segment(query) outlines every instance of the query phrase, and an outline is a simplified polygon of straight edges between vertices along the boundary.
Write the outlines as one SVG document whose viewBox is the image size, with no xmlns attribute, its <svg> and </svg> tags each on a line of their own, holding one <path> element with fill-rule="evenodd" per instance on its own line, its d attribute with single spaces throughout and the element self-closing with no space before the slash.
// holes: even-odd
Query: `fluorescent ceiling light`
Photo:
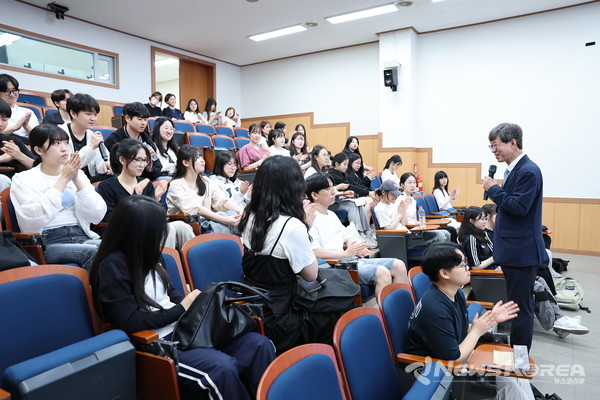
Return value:
<svg viewBox="0 0 600 400">
<path fill-rule="evenodd" d="M 155 61 L 155 67 L 159 67 L 166 66 L 172 64 L 178 63 L 178 59 L 168 57 L 170 58 L 160 59 L 162 60 Z"/>
<path fill-rule="evenodd" d="M 389 13 L 399 11 L 395 4 L 388 4 L 386 5 L 377 7 L 345 14 L 340 15 L 332 17 L 325 18 L 327 21 L 333 24 L 341 23 L 355 20 L 370 17 Z"/>
<path fill-rule="evenodd" d="M 248 38 L 254 41 L 260 41 L 278 37 L 290 34 L 301 32 L 308 29 L 302 25 L 293 26 L 268 32 L 260 34 L 249 36 Z"/>
<path fill-rule="evenodd" d="M 21 38 L 20 36 L 8 33 L 4 33 L 0 34 L 0 47 L 2 46 L 6 46 L 10 45 L 15 41 Z"/>
</svg>

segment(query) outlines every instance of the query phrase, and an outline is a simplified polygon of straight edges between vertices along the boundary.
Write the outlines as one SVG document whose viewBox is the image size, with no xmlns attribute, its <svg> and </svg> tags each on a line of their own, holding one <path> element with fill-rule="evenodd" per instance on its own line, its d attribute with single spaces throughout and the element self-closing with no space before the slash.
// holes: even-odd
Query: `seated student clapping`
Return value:
<svg viewBox="0 0 600 400">
<path fill-rule="evenodd" d="M 12 110 L 4 100 L 0 99 L 0 167 L 11 167 L 0 170 L 0 192 L 11 185 L 11 177 L 20 169 L 28 169 L 32 167 L 34 162 L 34 156 L 20 139 L 14 136 L 10 136 L 2 134 L 7 125 L 12 114 Z"/>
<path fill-rule="evenodd" d="M 221 190 L 232 201 L 243 209 L 249 201 L 251 192 L 252 186 L 248 181 L 244 181 L 238 178 L 238 167 L 236 155 L 229 151 L 220 151 L 216 158 L 213 173 L 209 179 L 216 184 Z M 216 210 L 226 212 L 227 210 L 221 207 Z"/>
<path fill-rule="evenodd" d="M 156 153 L 161 164 L 162 165 L 161 174 L 165 176 L 171 176 L 174 174 L 177 158 L 177 152 L 179 147 L 174 137 L 174 133 L 175 131 L 173 123 L 169 118 L 163 117 L 158 117 L 155 122 L 153 132 L 152 139 L 156 147 Z"/>
<path fill-rule="evenodd" d="M 200 292 L 196 289 L 185 297 L 174 288 L 161 260 L 161 252 L 167 232 L 165 209 L 149 197 L 135 195 L 125 198 L 115 209 L 90 274 L 96 307 L 103 319 L 128 333 L 144 330 L 155 330 L 161 338 L 170 339 L 177 320 L 190 306 Z M 179 385 L 183 398 L 204 398 L 207 394 L 212 398 L 248 400 L 253 399 L 261 377 L 266 368 L 275 357 L 274 347 L 269 339 L 255 332 L 249 332 L 238 337 L 221 348 L 198 348 L 177 352 L 181 373 L 196 378 L 200 378 L 200 383 L 180 376 Z"/>
<path fill-rule="evenodd" d="M 33 151 L 39 156 L 32 169 L 16 174 L 11 189 L 11 199 L 14 206 L 18 223 L 23 233 L 41 233 L 46 248 L 44 253 L 47 264 L 63 264 L 74 263 L 89 270 L 100 242 L 98 235 L 90 230 L 90 224 L 100 222 L 106 211 L 106 204 L 80 169 L 81 159 L 78 153 L 70 153 L 69 148 L 69 135 L 56 125 L 45 124 L 37 126 L 31 130 L 29 137 Z"/>
<path fill-rule="evenodd" d="M 111 152 L 113 163 L 113 169 L 119 174 L 115 177 L 102 181 L 98 187 L 98 192 L 106 202 L 107 208 L 104 220 L 108 221 L 113 211 L 122 200 L 132 195 L 144 195 L 158 202 L 166 191 L 168 181 L 158 181 L 161 183 L 155 188 L 150 180 L 141 176 L 144 170 L 152 163 L 150 151 L 146 145 L 136 140 L 127 138 L 121 141 Z M 182 221 L 173 221 L 168 224 L 168 229 L 166 246 L 168 247 L 180 249 L 186 241 L 194 237 L 193 229 Z"/>
<path fill-rule="evenodd" d="M 210 231 L 224 233 L 239 234 L 237 227 L 243 208 L 227 197 L 213 181 L 202 175 L 204 173 L 205 163 L 201 149 L 192 145 L 183 145 L 179 150 L 177 156 L 177 164 L 174 176 L 169 185 L 166 200 L 169 214 L 189 214 L 193 216 L 197 216 L 203 231 Z M 228 212 L 213 212 L 211 208 L 224 208 Z"/>
<path fill-rule="evenodd" d="M 312 238 L 312 245 L 316 258 L 340 258 L 346 261 L 357 261 L 357 269 L 362 284 L 374 285 L 377 295 L 385 285 L 393 282 L 408 283 L 406 268 L 402 261 L 394 258 L 379 258 L 373 259 L 365 258 L 373 254 L 368 248 L 366 242 L 357 238 L 357 232 L 353 232 L 349 227 L 344 227 L 336 215 L 327 208 L 335 202 L 335 190 L 332 179 L 325 173 L 316 173 L 309 177 L 306 182 L 307 186 L 306 191 L 311 202 L 315 203 L 317 212 L 309 233 Z"/>
</svg>

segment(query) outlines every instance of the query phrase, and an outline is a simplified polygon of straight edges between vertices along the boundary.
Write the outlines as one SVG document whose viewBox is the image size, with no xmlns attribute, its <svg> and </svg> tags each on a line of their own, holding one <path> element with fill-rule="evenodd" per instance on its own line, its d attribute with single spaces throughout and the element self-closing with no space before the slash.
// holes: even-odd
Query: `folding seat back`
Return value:
<svg viewBox="0 0 600 400">
<path fill-rule="evenodd" d="M 219 125 L 218 125 L 215 127 L 218 135 L 233 137 L 235 136 L 234 131 L 233 129 L 227 126 Z"/>
<path fill-rule="evenodd" d="M 250 138 L 249 137 L 249 133 L 248 129 L 244 128 L 234 128 L 234 132 L 236 137 Z"/>
<path fill-rule="evenodd" d="M 182 120 L 174 120 L 173 122 L 174 128 L 176 132 L 184 133 L 189 132 L 196 132 L 194 124 L 189 122 L 190 121 Z"/>
<path fill-rule="evenodd" d="M 17 103 L 18 106 L 31 110 L 35 115 L 40 122 L 42 121 L 43 117 L 43 111 L 41 107 L 34 104 L 21 103 Z"/>
<path fill-rule="evenodd" d="M 209 124 L 195 123 L 195 128 L 196 132 L 201 133 L 212 135 L 216 134 L 216 132 L 214 126 Z"/>
<path fill-rule="evenodd" d="M 19 95 L 17 99 L 17 102 L 22 103 L 24 103 L 41 107 L 46 107 L 47 105 L 45 97 L 39 95 L 24 93 L 19 93 Z"/>
</svg>

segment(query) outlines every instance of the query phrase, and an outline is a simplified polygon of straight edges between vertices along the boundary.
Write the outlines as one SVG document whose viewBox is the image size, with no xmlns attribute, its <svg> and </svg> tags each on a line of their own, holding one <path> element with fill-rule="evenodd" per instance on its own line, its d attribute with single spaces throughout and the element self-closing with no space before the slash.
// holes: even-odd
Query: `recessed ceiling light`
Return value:
<svg viewBox="0 0 600 400">
<path fill-rule="evenodd" d="M 299 32 L 306 31 L 307 29 L 304 25 L 297 25 L 272 31 L 260 34 L 249 36 L 248 38 L 254 41 L 260 41 L 264 40 L 278 37 Z"/>
<path fill-rule="evenodd" d="M 333 24 L 341 23 L 374 16 L 385 14 L 393 12 L 398 11 L 398 7 L 394 4 L 388 4 L 381 6 L 344 14 L 332 17 L 324 18 L 329 22 Z"/>
</svg>

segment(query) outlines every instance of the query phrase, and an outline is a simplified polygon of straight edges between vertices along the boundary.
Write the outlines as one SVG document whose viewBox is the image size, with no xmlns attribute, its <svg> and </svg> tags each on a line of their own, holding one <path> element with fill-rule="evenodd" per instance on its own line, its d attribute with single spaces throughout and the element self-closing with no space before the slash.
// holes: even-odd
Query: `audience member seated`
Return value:
<svg viewBox="0 0 600 400">
<path fill-rule="evenodd" d="M 287 132 L 287 127 L 285 123 L 280 121 L 279 121 L 275 123 L 274 129 L 283 131 L 284 132 L 284 136 Z"/>
<path fill-rule="evenodd" d="M 480 337 L 497 324 L 515 318 L 519 310 L 517 305 L 512 301 L 505 304 L 498 302 L 491 311 L 486 312 L 482 315 L 476 315 L 470 325 L 467 316 L 466 300 L 460 287 L 470 282 L 467 262 L 457 243 L 437 243 L 430 246 L 423 255 L 422 264 L 423 271 L 432 282 L 414 310 L 409 322 L 406 343 L 406 353 L 459 362 L 466 362 L 475 348 Z M 528 380 L 496 376 L 497 394 L 496 399 L 534 399 Z"/>
<path fill-rule="evenodd" d="M 61 125 L 72 121 L 69 113 L 67 109 L 67 101 L 74 95 L 67 89 L 59 89 L 52 92 L 51 97 L 52 102 L 56 107 L 58 111 L 57 113 L 53 113 L 47 114 L 43 121 L 44 124 L 48 124 Z"/>
<path fill-rule="evenodd" d="M 449 179 L 447 174 L 443 171 L 437 171 L 434 177 L 434 182 L 433 195 L 440 210 L 444 210 L 450 212 L 456 211 L 453 207 L 453 202 L 458 194 L 462 191 L 459 187 L 449 192 L 448 191 Z"/>
<path fill-rule="evenodd" d="M 163 97 L 161 92 L 155 91 L 149 98 L 149 103 L 146 103 L 145 106 L 149 113 L 150 117 L 159 117 L 163 115 L 162 109 L 160 107 L 161 102 Z"/>
<path fill-rule="evenodd" d="M 383 182 L 381 186 L 376 192 L 380 200 L 374 209 L 375 215 L 381 228 L 385 230 L 405 230 L 409 220 L 407 210 L 410 206 L 412 198 L 406 196 L 401 200 L 397 200 L 403 196 L 397 185 L 389 180 Z M 411 233 L 407 235 L 407 247 L 410 248 L 426 246 L 439 241 L 449 240 L 449 236 L 446 231 L 431 230 L 433 231 L 427 231 L 415 233 Z"/>
<path fill-rule="evenodd" d="M 233 107 L 230 107 L 226 109 L 225 114 L 221 117 L 220 122 L 221 125 L 224 125 L 231 128 L 240 127 L 242 126 L 241 122 L 241 118 L 240 116 Z"/>
<path fill-rule="evenodd" d="M 275 344 L 278 354 L 298 345 L 308 343 L 332 343 L 333 327 L 341 314 L 337 312 L 311 312 L 295 303 L 298 285 L 297 274 L 309 282 L 314 282 L 318 275 L 318 264 L 312 248 L 308 231 L 315 217 L 315 206 L 306 199 L 303 203 L 304 182 L 299 165 L 290 157 L 274 156 L 267 159 L 258 171 L 254 183 L 253 195 L 240 223 L 244 248 L 243 269 L 245 278 L 248 283 L 269 290 L 271 301 L 264 304 L 264 322 L 266 334 Z"/>
<path fill-rule="evenodd" d="M 198 103 L 196 99 L 189 99 L 184 115 L 184 119 L 192 123 L 200 123 L 207 124 L 208 122 L 204 117 L 200 111 Z"/>
<path fill-rule="evenodd" d="M 12 111 L 8 105 L 4 100 L 0 99 L 0 167 L 10 167 L 14 170 L 0 170 L 0 192 L 11 185 L 11 177 L 19 170 L 28 169 L 32 167 L 34 162 L 34 157 L 21 140 L 15 137 L 1 134 L 8 124 Z"/>
<path fill-rule="evenodd" d="M 409 172 L 402 174 L 400 181 L 400 187 L 403 191 L 397 202 L 409 199 L 409 203 L 406 209 L 407 219 L 407 224 L 418 224 L 417 208 L 416 201 L 412 196 L 418 189 L 415 175 Z M 456 243 L 458 237 L 456 228 L 449 226 L 442 226 L 436 231 L 446 239 Z"/>
<path fill-rule="evenodd" d="M 307 149 L 307 143 L 305 137 L 305 135 L 301 132 L 296 131 L 292 136 L 289 146 L 289 152 L 292 157 L 298 162 L 300 166 L 302 171 L 306 171 L 310 166 L 310 157 L 309 153 Z"/>
<path fill-rule="evenodd" d="M 106 147 L 112 152 L 114 145 L 126 138 L 131 138 L 140 141 L 148 146 L 151 154 L 151 158 L 152 162 L 148 164 L 142 175 L 142 177 L 154 180 L 161 176 L 162 165 L 155 151 L 156 147 L 150 136 L 146 130 L 148 123 L 149 114 L 147 109 L 141 102 L 126 103 L 123 109 L 126 125 L 113 132 L 105 141 Z"/>
<path fill-rule="evenodd" d="M 265 149 L 266 150 L 268 150 L 268 146 L 267 144 L 269 133 L 272 130 L 271 125 L 269 121 L 263 120 L 260 124 L 261 131 L 262 137 L 259 143 L 259 145 Z"/>
<path fill-rule="evenodd" d="M 152 199 L 142 196 L 130 196 L 122 201 L 116 208 L 107 228 L 106 236 L 101 245 L 90 275 L 96 308 L 105 321 L 128 333 L 144 330 L 155 330 L 161 338 L 170 339 L 177 320 L 190 306 L 200 292 L 196 289 L 185 297 L 174 288 L 161 261 L 161 252 L 166 231 L 166 217 L 164 209 Z M 214 398 L 249 400 L 253 398 L 264 370 L 275 357 L 273 345 L 266 337 L 254 332 L 243 334 L 222 348 L 198 348 L 178 352 L 181 373 L 200 379 L 200 383 L 179 376 L 182 398 L 203 398 L 208 394 L 200 388 L 206 388 Z"/>
<path fill-rule="evenodd" d="M 290 156 L 290 151 L 284 148 L 286 137 L 285 139 L 285 134 L 282 130 L 278 129 L 274 129 L 270 131 L 268 140 L 269 148 L 269 156 L 279 155 L 284 156 Z"/>
<path fill-rule="evenodd" d="M 349 166 L 346 174 L 347 174 L 349 181 L 355 192 L 362 196 L 367 196 L 371 192 L 370 188 L 371 182 L 375 176 L 375 172 L 371 171 L 366 173 L 361 155 L 357 153 L 351 153 L 348 155 L 349 161 Z"/>
<path fill-rule="evenodd" d="M 8 104 L 12 111 L 8 124 L 3 133 L 21 140 L 28 146 L 29 140 L 28 135 L 33 128 L 40 124 L 35 114 L 30 110 L 16 105 L 20 90 L 18 81 L 10 75 L 6 74 L 0 74 L 0 98 Z"/>
<path fill-rule="evenodd" d="M 87 270 L 90 268 L 100 242 L 98 235 L 90 230 L 90 224 L 100 222 L 106 211 L 106 204 L 80 169 L 81 159 L 79 153 L 69 153 L 69 135 L 55 125 L 46 124 L 35 127 L 30 133 L 30 143 L 34 152 L 39 156 L 32 169 L 17 174 L 12 178 L 11 197 L 15 210 L 18 223 L 23 233 L 41 233 L 45 246 L 45 259 L 47 264 L 63 264 L 74 263 Z"/>
<path fill-rule="evenodd" d="M 220 112 L 217 112 L 217 101 L 213 98 L 208 98 L 206 102 L 204 111 L 202 114 L 203 118 L 207 121 L 208 124 L 214 125 L 218 125 L 220 122 Z"/>
<path fill-rule="evenodd" d="M 167 189 L 167 181 L 163 181 L 155 188 L 148 178 L 141 177 L 143 171 L 151 160 L 148 148 L 138 141 L 129 138 L 121 141 L 116 149 L 113 159 L 119 162 L 112 167 L 119 175 L 101 182 L 97 189 L 106 203 L 106 213 L 103 220 L 108 221 L 113 211 L 123 199 L 133 195 L 144 195 L 158 202 Z M 165 246 L 180 249 L 186 241 L 194 237 L 193 229 L 183 221 L 173 221 L 168 224 L 168 231 Z"/>
<path fill-rule="evenodd" d="M 362 156 L 359 150 L 359 140 L 358 138 L 354 136 L 350 136 L 347 140 L 344 147 L 343 152 L 346 153 L 351 159 L 350 155 L 352 154 L 356 154 L 360 156 L 360 157 L 362 161 Z M 363 169 L 369 172 L 373 171 L 373 168 L 365 164 Z"/>
<path fill-rule="evenodd" d="M 396 258 L 365 258 L 374 254 L 368 249 L 366 242 L 358 237 L 357 232 L 350 227 L 344 227 L 336 215 L 327 208 L 335 202 L 335 190 L 332 179 L 325 173 L 316 173 L 306 180 L 306 192 L 311 202 L 316 204 L 316 216 L 309 231 L 312 241 L 312 246 L 315 256 L 322 259 L 340 259 L 345 262 L 357 262 L 357 268 L 361 284 L 375 285 L 375 291 L 377 296 L 382 288 L 393 282 L 409 284 L 405 264 Z"/>
<path fill-rule="evenodd" d="M 378 247 L 374 232 L 370 225 L 371 217 L 371 210 L 372 200 L 371 195 L 375 197 L 374 192 L 367 192 L 367 196 L 361 196 L 358 192 L 354 191 L 353 185 L 349 185 L 349 180 L 347 175 L 348 163 L 348 156 L 344 153 L 339 153 L 334 156 L 331 168 L 327 170 L 328 174 L 332 179 L 337 191 L 343 191 L 350 190 L 346 193 L 353 195 L 350 197 L 344 196 L 337 199 L 337 203 L 338 209 L 345 210 L 348 214 L 348 220 L 354 223 L 361 236 L 362 239 L 366 241 L 369 247 L 374 248 Z M 364 191 L 359 190 L 359 192 L 364 193 Z"/>
<path fill-rule="evenodd" d="M 459 238 L 471 269 L 502 269 L 493 259 L 493 223 L 487 228 L 490 217 L 483 208 L 475 207 L 468 207 L 465 211 L 464 218 L 459 231 Z M 581 317 L 573 317 L 565 316 L 555 302 L 549 301 L 548 303 L 552 311 L 548 316 L 544 315 L 540 318 L 540 308 L 536 305 L 535 313 L 542 326 L 547 330 L 553 329 L 561 339 L 571 334 L 587 334 L 589 329 L 581 325 Z M 552 296 L 552 291 L 544 279 L 538 276 L 534 288 L 535 292 L 547 293 L 548 296 Z M 546 269 L 551 268 L 552 254 L 548 249 L 549 263 L 542 268 Z M 488 207 L 490 213 L 494 213 L 491 220 L 495 221 L 495 208 Z"/>
<path fill-rule="evenodd" d="M 398 155 L 394 155 L 389 158 L 386 162 L 385 166 L 381 175 L 381 181 L 390 180 L 399 186 L 400 184 L 400 180 L 397 174 L 396 175 L 396 171 L 402 164 L 402 158 Z"/>
<path fill-rule="evenodd" d="M 320 145 L 315 145 L 312 150 L 310 161 L 310 167 L 308 167 L 304 173 L 304 178 L 306 179 L 312 175 L 318 172 L 326 172 L 328 167 L 330 166 L 330 153 L 324 146 Z"/>
<path fill-rule="evenodd" d="M 213 173 L 210 177 L 211 182 L 214 182 L 228 198 L 242 209 L 246 206 L 250 199 L 252 185 L 248 181 L 244 181 L 237 178 L 238 172 L 236 155 L 229 151 L 223 151 L 218 153 L 215 162 Z M 226 212 L 227 210 L 221 207 L 216 210 Z"/>
<path fill-rule="evenodd" d="M 85 94 L 77 93 L 67 101 L 67 111 L 71 117 L 71 121 L 58 126 L 70 136 L 69 145 L 70 152 L 78 152 L 81 159 L 81 168 L 92 183 L 111 177 L 113 173 L 108 160 L 109 154 L 107 148 L 103 145 L 104 139 L 102 133 L 98 131 L 95 132 L 91 129 L 96 125 L 97 115 L 100 111 L 100 107 L 98 103 L 92 96 Z M 107 161 L 103 158 L 100 146 L 104 146 L 103 149 Z"/>
<path fill-rule="evenodd" d="M 175 95 L 169 92 L 165 97 L 165 101 L 168 106 L 163 109 L 163 116 L 176 120 L 182 120 L 184 119 L 183 115 L 180 110 L 175 107 L 177 100 Z"/>
<path fill-rule="evenodd" d="M 175 129 L 172 121 L 165 117 L 160 117 L 155 120 L 152 138 L 156 148 L 156 153 L 162 166 L 161 175 L 166 176 L 171 176 L 174 174 L 177 160 L 177 152 L 179 147 L 174 138 Z"/>
<path fill-rule="evenodd" d="M 264 147 L 260 146 L 261 139 L 263 139 L 260 126 L 256 124 L 252 124 L 249 128 L 249 135 L 250 143 L 246 144 L 239 150 L 238 155 L 242 170 L 254 170 L 261 166 L 261 165 L 268 156 L 268 152 Z"/>
<path fill-rule="evenodd" d="M 229 233 L 240 235 L 237 228 L 243 208 L 230 199 L 215 183 L 203 175 L 205 168 L 205 162 L 201 149 L 191 145 L 183 145 L 179 150 L 177 156 L 177 164 L 174 176 L 168 187 L 167 200 L 168 214 L 189 214 L 197 218 L 203 232 Z M 227 210 L 225 212 L 213 212 L 211 208 Z"/>
</svg>

